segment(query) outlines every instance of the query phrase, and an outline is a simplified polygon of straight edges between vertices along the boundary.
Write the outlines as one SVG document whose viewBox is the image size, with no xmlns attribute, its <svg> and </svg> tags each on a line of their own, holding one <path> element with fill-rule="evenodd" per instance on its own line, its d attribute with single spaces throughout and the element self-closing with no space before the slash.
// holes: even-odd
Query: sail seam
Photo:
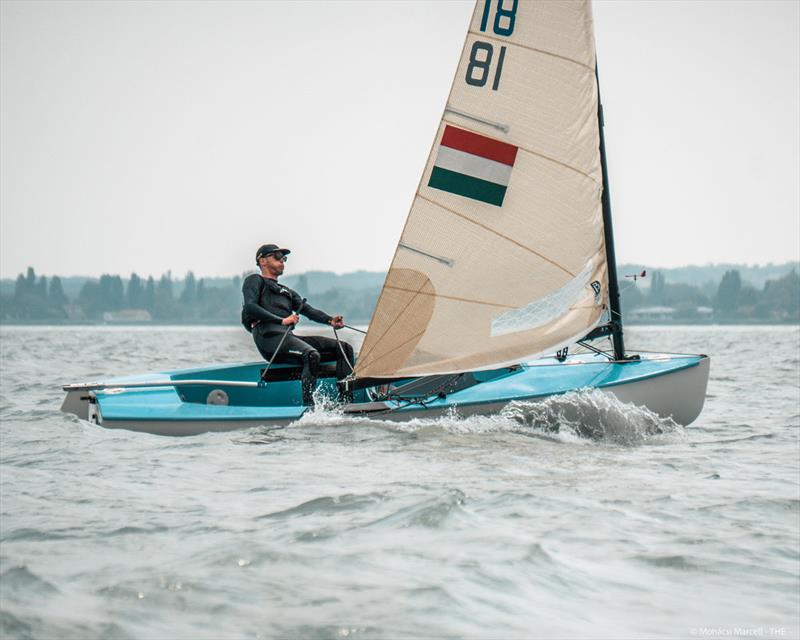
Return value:
<svg viewBox="0 0 800 640">
<path fill-rule="evenodd" d="M 577 168 L 544 154 L 522 146 L 514 145 L 520 150 L 532 155 L 539 157 L 548 161 L 559 165 L 583 176 L 590 180 L 600 187 L 601 183 L 589 174 Z M 451 119 L 448 119 L 443 117 L 442 122 L 446 123 L 477 133 L 477 132 L 460 123 L 455 122 Z M 448 109 L 450 113 L 457 113 Z"/>
<path fill-rule="evenodd" d="M 591 175 L 575 167 L 556 159 L 539 152 L 524 147 L 518 146 L 518 149 L 546 160 L 559 165 L 565 168 L 575 172 L 585 177 L 600 187 L 601 182 L 592 177 Z"/>
<path fill-rule="evenodd" d="M 494 37 L 482 32 L 477 32 L 469 29 L 469 34 L 473 35 L 482 39 L 488 39 L 505 44 L 514 46 L 545 55 L 553 57 L 581 66 L 594 73 L 594 69 L 592 66 L 571 58 L 548 51 L 524 45 L 513 41 Z"/>
<path fill-rule="evenodd" d="M 415 292 L 421 295 L 425 295 L 437 298 L 441 298 L 463 302 L 485 305 L 485 306 L 500 307 L 508 309 L 515 309 L 518 307 L 501 303 L 484 301 L 475 299 L 466 298 L 433 292 L 421 292 Z M 414 289 L 409 289 L 392 285 L 387 285 L 386 288 L 402 291 L 414 293 Z"/>
<path fill-rule="evenodd" d="M 423 195 L 418 192 L 417 196 L 422 199 L 451 213 L 456 216 L 461 218 L 494 234 L 521 248 L 530 252 L 544 260 L 568 274 L 573 278 L 577 275 L 557 262 L 522 243 L 493 229 L 486 225 L 464 215 Z"/>
</svg>

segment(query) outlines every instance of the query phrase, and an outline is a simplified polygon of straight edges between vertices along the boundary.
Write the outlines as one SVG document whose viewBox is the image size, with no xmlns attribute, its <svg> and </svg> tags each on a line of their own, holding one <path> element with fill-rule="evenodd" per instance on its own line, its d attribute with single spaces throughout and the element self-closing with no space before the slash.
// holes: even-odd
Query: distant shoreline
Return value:
<svg viewBox="0 0 800 640">
<path fill-rule="evenodd" d="M 150 326 L 159 323 L 169 326 L 223 326 L 239 324 L 242 301 L 242 276 L 225 279 L 198 279 L 189 271 L 182 281 L 167 273 L 158 279 L 106 274 L 98 280 L 38 276 L 32 266 L 26 274 L 20 274 L 15 281 L 0 280 L 0 323 L 18 325 L 89 325 Z M 630 272 L 638 274 L 619 291 L 625 324 L 675 324 L 679 325 L 752 324 L 780 325 L 800 323 L 800 266 L 800 262 L 720 271 L 725 267 L 719 265 L 702 268 L 688 267 L 666 272 L 650 271 L 645 281 L 640 280 L 648 268 L 625 264 L 618 272 L 620 279 L 634 277 L 625 275 Z M 369 323 L 378 302 L 387 274 L 379 272 L 357 272 L 340 275 L 328 272 L 307 272 L 285 277 L 282 282 L 313 302 L 316 307 L 340 313 L 352 323 Z M 512 298 L 496 301 L 502 305 L 524 305 L 525 301 Z"/>
<path fill-rule="evenodd" d="M 241 328 L 240 323 L 222 322 L 133 322 L 129 323 L 117 322 L 112 323 L 104 322 L 54 322 L 51 320 L 38 322 L 34 321 L 26 322 L 0 322 L 0 327 L 109 327 L 148 328 L 171 327 L 220 327 Z M 665 320 L 644 322 L 640 321 L 626 321 L 623 326 L 627 327 L 664 326 L 800 326 L 800 322 L 796 320 L 787 320 L 783 321 L 763 319 L 743 319 L 739 320 L 719 320 L 709 321 Z M 354 320 L 350 323 L 359 327 L 366 327 L 369 322 Z M 315 328 L 316 324 L 308 323 L 303 328 Z"/>
</svg>

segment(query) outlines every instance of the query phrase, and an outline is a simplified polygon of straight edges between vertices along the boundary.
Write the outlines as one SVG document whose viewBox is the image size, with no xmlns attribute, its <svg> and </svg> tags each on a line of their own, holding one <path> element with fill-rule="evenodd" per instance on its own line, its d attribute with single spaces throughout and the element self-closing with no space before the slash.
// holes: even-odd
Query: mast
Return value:
<svg viewBox="0 0 800 640">
<path fill-rule="evenodd" d="M 610 317 L 610 324 L 615 360 L 627 360 L 624 344 L 620 295 L 616 264 L 608 175 L 604 137 L 604 126 L 603 109 L 600 97 L 599 77 L 596 63 L 595 67 L 598 97 L 598 117 L 599 143 L 602 173 L 602 212 L 604 231 L 604 237 L 608 270 Z"/>
</svg>

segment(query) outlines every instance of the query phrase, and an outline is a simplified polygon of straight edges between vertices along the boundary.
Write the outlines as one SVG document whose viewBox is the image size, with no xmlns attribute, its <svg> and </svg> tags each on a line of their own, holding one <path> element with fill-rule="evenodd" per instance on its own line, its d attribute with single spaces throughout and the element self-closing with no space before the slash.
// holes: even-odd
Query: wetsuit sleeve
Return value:
<svg viewBox="0 0 800 640">
<path fill-rule="evenodd" d="M 316 322 L 324 324 L 329 324 L 332 318 L 332 317 L 324 312 L 313 307 L 307 302 L 303 303 L 302 297 L 296 292 L 291 290 L 293 307 L 300 315 L 303 315 Z"/>
<path fill-rule="evenodd" d="M 257 321 L 280 324 L 283 319 L 277 315 L 263 308 L 259 303 L 259 299 L 262 285 L 259 279 L 262 276 L 251 277 L 245 279 L 242 289 L 243 295 L 243 303 L 245 316 L 252 322 Z"/>
<path fill-rule="evenodd" d="M 324 312 L 313 307 L 306 302 L 299 313 L 316 322 L 324 324 L 329 324 L 332 318 L 331 316 Z"/>
</svg>

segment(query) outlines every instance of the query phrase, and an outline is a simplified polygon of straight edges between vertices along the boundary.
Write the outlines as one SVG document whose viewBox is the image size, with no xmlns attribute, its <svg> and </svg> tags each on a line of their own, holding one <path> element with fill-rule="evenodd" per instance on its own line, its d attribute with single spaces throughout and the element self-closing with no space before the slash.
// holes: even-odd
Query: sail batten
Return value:
<svg viewBox="0 0 800 640">
<path fill-rule="evenodd" d="M 504 133 L 508 133 L 510 129 L 509 125 L 490 121 L 475 115 L 463 112 L 452 108 L 448 105 L 445 110 L 445 113 L 452 113 L 458 116 L 486 125 L 503 132 Z M 446 118 L 443 118 L 443 121 L 447 122 Z"/>
<path fill-rule="evenodd" d="M 509 2 L 481 0 L 477 2 L 448 101 L 375 311 L 356 368 L 357 377 L 399 377 L 500 367 L 553 351 L 586 334 L 599 322 L 608 305 L 608 279 L 602 209 L 602 174 L 597 116 L 598 100 L 591 12 L 589 2 Z"/>
</svg>

